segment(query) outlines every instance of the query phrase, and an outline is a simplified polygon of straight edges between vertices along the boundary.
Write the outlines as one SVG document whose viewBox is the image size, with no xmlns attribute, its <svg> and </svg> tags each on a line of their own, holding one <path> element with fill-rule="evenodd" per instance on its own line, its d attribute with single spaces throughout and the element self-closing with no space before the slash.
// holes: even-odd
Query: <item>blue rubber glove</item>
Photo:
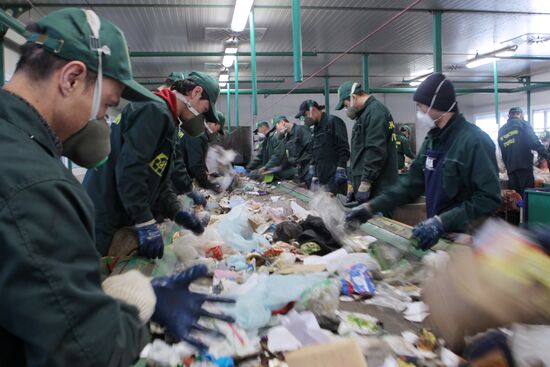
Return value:
<svg viewBox="0 0 550 367">
<path fill-rule="evenodd" d="M 144 257 L 151 259 L 157 258 L 159 259 L 163 257 L 164 249 L 164 245 L 161 233 L 157 226 L 155 222 L 148 224 L 139 225 L 135 227 L 136 233 L 138 238 L 139 254 Z"/>
<path fill-rule="evenodd" d="M 355 197 L 356 201 L 360 203 L 364 203 L 368 201 L 370 194 L 371 183 L 366 181 L 362 181 L 360 185 L 356 193 L 355 192 Z"/>
<path fill-rule="evenodd" d="M 335 184 L 338 185 L 342 185 L 346 183 L 347 183 L 348 179 L 345 168 L 341 167 L 338 167 L 335 174 Z"/>
<path fill-rule="evenodd" d="M 310 187 L 311 185 L 312 178 L 315 177 L 315 166 L 313 165 L 309 165 L 307 172 L 304 178 L 305 181 L 307 186 Z"/>
<path fill-rule="evenodd" d="M 191 191 L 191 192 L 186 194 L 189 198 L 193 200 L 195 206 L 196 205 L 201 205 L 204 207 L 208 206 L 207 205 L 207 201 L 205 197 L 200 192 L 196 191 Z"/>
<path fill-rule="evenodd" d="M 317 177 L 312 177 L 309 190 L 313 192 L 317 192 L 320 190 L 320 186 L 319 181 Z"/>
<path fill-rule="evenodd" d="M 193 213 L 181 210 L 175 214 L 174 220 L 177 224 L 185 228 L 190 230 L 197 235 L 204 233 L 204 227 L 201 222 L 199 218 Z"/>
<path fill-rule="evenodd" d="M 412 235 L 411 239 L 417 248 L 424 250 L 429 249 L 435 245 L 445 232 L 442 221 L 437 215 L 419 223 L 414 227 L 412 231 Z"/>
<path fill-rule="evenodd" d="M 352 230 L 356 230 L 359 226 L 361 224 L 366 222 L 373 217 L 373 215 L 367 203 L 353 208 L 345 217 L 347 227 Z"/>
<path fill-rule="evenodd" d="M 191 267 L 180 273 L 169 276 L 154 278 L 151 282 L 157 299 L 155 311 L 151 320 L 166 328 L 167 332 L 179 340 L 183 340 L 196 347 L 200 350 L 207 349 L 207 346 L 197 339 L 190 335 L 192 331 L 200 331 L 213 333 L 222 336 L 219 332 L 199 325 L 198 321 L 201 316 L 210 317 L 233 323 L 235 320 L 230 316 L 214 314 L 201 308 L 204 302 L 211 302 L 234 303 L 235 301 L 227 298 L 217 297 L 199 293 L 191 292 L 188 286 L 195 280 L 207 276 L 208 268 L 202 264 Z"/>
</svg>

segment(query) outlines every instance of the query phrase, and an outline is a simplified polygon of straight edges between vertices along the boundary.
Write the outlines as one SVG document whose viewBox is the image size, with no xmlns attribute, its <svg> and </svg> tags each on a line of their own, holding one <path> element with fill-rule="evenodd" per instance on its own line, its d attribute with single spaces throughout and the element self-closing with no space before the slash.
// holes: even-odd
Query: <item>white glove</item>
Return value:
<svg viewBox="0 0 550 367">
<path fill-rule="evenodd" d="M 154 312 L 156 304 L 156 297 L 150 279 L 136 270 L 131 270 L 122 274 L 111 276 L 104 280 L 102 284 L 102 288 L 106 294 L 116 299 L 127 303 L 134 306 L 138 309 L 140 319 L 144 324 L 148 322 Z"/>
</svg>

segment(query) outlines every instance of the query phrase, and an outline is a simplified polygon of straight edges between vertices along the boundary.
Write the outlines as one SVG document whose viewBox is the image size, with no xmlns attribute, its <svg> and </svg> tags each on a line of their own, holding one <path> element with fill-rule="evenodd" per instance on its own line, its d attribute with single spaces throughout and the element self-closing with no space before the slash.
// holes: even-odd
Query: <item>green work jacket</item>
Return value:
<svg viewBox="0 0 550 367">
<path fill-rule="evenodd" d="M 150 221 L 154 218 L 151 209 L 158 198 L 163 217 L 172 218 L 180 208 L 170 180 L 174 157 L 176 134 L 176 126 L 171 111 L 165 102 L 136 102 L 127 105 L 111 126 L 111 151 L 107 163 L 101 167 L 87 172 L 83 184 L 95 205 L 96 231 L 96 242 L 99 252 L 103 255 L 107 254 L 112 236 L 117 229 Z"/>
<path fill-rule="evenodd" d="M 396 134 L 396 144 L 398 163 L 398 169 L 403 169 L 405 165 L 405 156 L 411 159 L 415 158 L 414 152 L 413 154 L 410 143 L 407 137 L 401 134 Z"/>
<path fill-rule="evenodd" d="M 460 204 L 439 215 L 447 232 L 469 232 L 469 225 L 477 220 L 491 215 L 500 207 L 501 199 L 497 164 L 495 153 L 495 146 L 490 137 L 476 126 L 470 123 L 460 114 L 456 114 L 443 129 L 435 128 L 430 130 L 418 154 L 407 173 L 400 176 L 398 183 L 390 188 L 387 192 L 369 202 L 372 210 L 376 212 L 391 209 L 414 201 L 425 192 L 425 179 L 424 174 L 426 163 L 426 153 L 428 149 L 446 151 L 443 163 L 443 185 L 442 189 L 446 196 Z"/>
<path fill-rule="evenodd" d="M 311 163 L 311 146 L 312 138 L 310 129 L 306 126 L 294 124 L 292 128 L 285 136 L 282 140 L 283 142 L 283 157 L 281 165 L 283 169 L 276 175 L 282 179 L 291 179 L 296 176 L 300 177 L 304 176 L 307 171 L 308 167 Z"/>
<path fill-rule="evenodd" d="M 24 100 L 0 89 L 0 149 L 2 153 L 0 183 L 0 241 L 1 245 L 0 268 L 0 366 L 128 366 L 134 362 L 150 337 L 147 328 L 139 321 L 137 308 L 108 297 L 101 288 L 99 257 L 94 245 L 94 211 L 92 202 L 80 184 L 61 162 L 61 146 L 56 136 L 36 110 Z"/>
<path fill-rule="evenodd" d="M 315 167 L 315 171 L 321 185 L 327 185 L 333 178 L 338 167 L 347 168 L 347 163 L 350 157 L 350 150 L 347 131 L 345 124 L 339 117 L 323 113 L 320 122 L 315 125 L 313 131 L 312 156 Z"/>
<path fill-rule="evenodd" d="M 273 127 L 262 142 L 258 153 L 251 163 L 248 165 L 248 169 L 253 170 L 263 168 L 268 169 L 280 166 L 283 158 L 283 147 L 284 147 L 282 139 L 279 138 L 274 128 Z"/>
<path fill-rule="evenodd" d="M 395 143 L 396 139 L 394 132 L 395 126 L 390 111 L 371 94 L 360 111 L 352 130 L 351 147 L 351 172 L 355 190 L 361 181 L 371 182 L 371 197 L 378 195 L 394 183 L 397 179 L 398 174 L 397 163 L 397 156 Z"/>
</svg>

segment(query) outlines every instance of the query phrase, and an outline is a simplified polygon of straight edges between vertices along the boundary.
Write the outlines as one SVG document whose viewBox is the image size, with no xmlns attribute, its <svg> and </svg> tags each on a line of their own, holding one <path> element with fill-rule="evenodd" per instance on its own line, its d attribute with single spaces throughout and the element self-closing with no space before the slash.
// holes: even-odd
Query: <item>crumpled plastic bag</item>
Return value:
<svg viewBox="0 0 550 367">
<path fill-rule="evenodd" d="M 340 287 L 339 283 L 334 279 L 328 279 L 315 285 L 304 292 L 296 305 L 296 311 L 311 311 L 317 318 L 325 317 L 330 318 L 335 317 L 339 305 Z"/>
<path fill-rule="evenodd" d="M 184 263 L 197 258 L 199 256 L 206 256 L 207 252 L 213 247 L 220 246 L 222 253 L 226 255 L 234 254 L 235 250 L 225 242 L 219 231 L 219 223 L 217 222 L 207 227 L 202 235 L 197 236 L 190 231 L 183 231 L 180 236 L 173 241 L 174 249 L 180 260 Z"/>
<path fill-rule="evenodd" d="M 322 220 L 334 239 L 341 244 L 343 248 L 349 251 L 358 251 L 362 250 L 355 241 L 350 238 L 349 230 L 345 227 L 345 213 L 338 204 L 335 198 L 331 197 L 324 192 L 316 195 L 309 203 L 310 210 L 316 213 Z"/>
<path fill-rule="evenodd" d="M 262 247 L 268 246 L 268 241 L 263 237 L 255 233 L 248 220 L 249 214 L 250 214 L 246 204 L 241 204 L 232 209 L 227 215 L 218 222 L 218 233 L 225 242 L 234 249 L 242 253 L 247 253 Z"/>
<path fill-rule="evenodd" d="M 271 316 L 271 312 L 281 308 L 290 302 L 298 300 L 303 292 L 318 283 L 326 279 L 328 275 L 327 273 L 315 273 L 304 275 L 277 275 L 255 274 L 235 292 L 237 297 L 236 304 L 232 307 L 228 305 L 226 312 L 235 317 L 237 324 L 247 330 L 260 328 L 266 326 L 270 322 Z"/>
</svg>

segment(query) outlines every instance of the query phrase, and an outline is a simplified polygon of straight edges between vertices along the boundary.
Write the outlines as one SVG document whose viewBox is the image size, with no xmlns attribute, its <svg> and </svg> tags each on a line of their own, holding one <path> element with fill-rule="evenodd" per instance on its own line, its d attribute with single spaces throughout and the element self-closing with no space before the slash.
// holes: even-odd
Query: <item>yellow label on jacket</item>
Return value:
<svg viewBox="0 0 550 367">
<path fill-rule="evenodd" d="M 112 123 L 118 125 L 120 123 L 121 119 L 121 114 L 120 114 L 116 116 Z"/>
<path fill-rule="evenodd" d="M 163 153 L 161 153 L 155 157 L 150 163 L 149 165 L 150 167 L 157 175 L 162 176 L 163 173 L 167 165 L 168 161 L 168 157 Z"/>
<path fill-rule="evenodd" d="M 180 129 L 178 131 L 178 136 L 179 138 L 183 138 L 184 134 L 184 131 Z"/>
</svg>

